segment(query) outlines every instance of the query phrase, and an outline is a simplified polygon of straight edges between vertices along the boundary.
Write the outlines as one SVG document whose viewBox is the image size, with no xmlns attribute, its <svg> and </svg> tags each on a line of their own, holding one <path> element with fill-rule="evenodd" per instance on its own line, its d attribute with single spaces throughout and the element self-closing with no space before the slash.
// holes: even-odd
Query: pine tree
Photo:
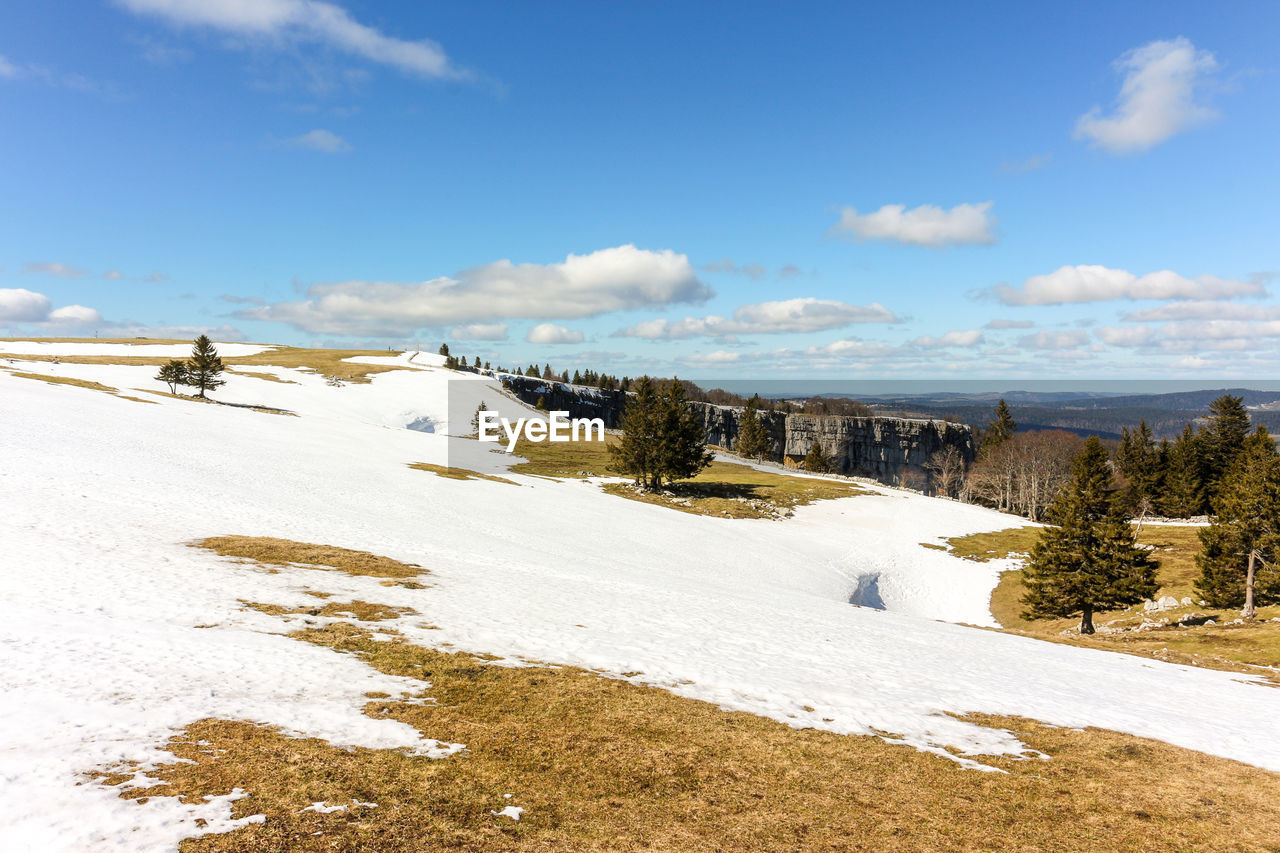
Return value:
<svg viewBox="0 0 1280 853">
<path fill-rule="evenodd" d="M 472 432 L 477 435 L 479 434 L 479 430 L 481 414 L 482 413 L 488 410 L 488 408 L 484 401 L 481 401 L 478 406 L 476 411 L 474 414 L 471 422 Z"/>
<path fill-rule="evenodd" d="M 447 343 L 442 343 L 438 351 L 438 354 L 446 357 L 450 355 L 450 351 Z"/>
<path fill-rule="evenodd" d="M 545 397 L 546 396 L 540 395 L 537 400 L 535 408 L 540 411 L 547 411 L 547 405 Z"/>
<path fill-rule="evenodd" d="M 982 433 L 982 452 L 986 453 L 1003 443 L 1013 436 L 1017 430 L 1017 426 L 1003 397 L 996 406 L 994 419 Z"/>
<path fill-rule="evenodd" d="M 1157 499 L 1157 505 L 1162 513 L 1170 517 L 1185 518 L 1200 514 L 1204 509 L 1204 492 L 1199 439 L 1188 423 L 1181 434 L 1168 448 L 1164 466 L 1163 488 Z"/>
<path fill-rule="evenodd" d="M 1094 634 L 1093 611 L 1129 606 L 1154 595 L 1157 591 L 1156 566 L 1145 551 L 1136 546 L 1135 536 L 1113 486 L 1108 453 L 1098 438 L 1092 437 L 1073 464 L 1073 481 L 1060 491 L 1049 508 L 1048 517 L 1055 526 L 1044 529 L 1023 572 L 1024 597 L 1027 618 L 1081 616 L 1080 633 Z"/>
<path fill-rule="evenodd" d="M 1196 557 L 1201 573 L 1196 585 L 1200 595 L 1214 607 L 1242 607 L 1242 616 L 1249 620 L 1256 616 L 1256 605 L 1280 601 L 1280 509 L 1280 462 L 1273 442 L 1264 429 L 1246 439 L 1245 446 L 1223 479 L 1214 504 L 1215 516 L 1210 525 L 1199 532 L 1203 551 Z"/>
<path fill-rule="evenodd" d="M 1220 481 L 1226 476 L 1234 461 L 1241 453 L 1251 429 L 1250 417 L 1243 404 L 1243 398 L 1225 394 L 1210 403 L 1208 418 L 1199 436 L 1203 470 L 1208 502 L 1212 503 L 1218 492 Z"/>
<path fill-rule="evenodd" d="M 1157 450 L 1152 432 L 1143 418 L 1137 429 L 1131 432 L 1128 428 L 1122 429 L 1122 439 L 1116 454 L 1116 464 L 1127 485 L 1126 503 L 1132 511 L 1144 506 L 1151 506 L 1158 491 L 1161 474 Z"/>
<path fill-rule="evenodd" d="M 740 420 L 734 449 L 742 456 L 762 459 L 765 454 L 771 451 L 771 439 L 758 413 L 760 403 L 758 395 L 754 395 L 747 403 Z"/>
<path fill-rule="evenodd" d="M 166 383 L 169 387 L 172 394 L 176 394 L 178 385 L 189 385 L 186 363 L 181 360 L 175 359 L 167 362 L 160 369 L 155 379 Z"/>
<path fill-rule="evenodd" d="M 187 384 L 199 389 L 197 396 L 206 399 L 206 391 L 212 391 L 224 385 L 225 381 L 218 378 L 224 371 L 224 367 L 215 347 L 206 335 L 201 334 L 194 342 L 192 354 L 185 364 Z"/>
<path fill-rule="evenodd" d="M 635 381 L 636 395 L 629 399 L 621 421 L 623 434 L 619 442 L 609 448 L 612 469 L 633 477 L 636 484 L 651 490 L 659 490 L 664 483 L 694 476 L 712 461 L 712 455 L 706 451 L 704 425 L 699 414 L 685 402 L 683 385 L 677 381 L 671 383 L 664 394 L 647 375 Z"/>
<path fill-rule="evenodd" d="M 825 473 L 829 472 L 831 467 L 830 461 L 819 442 L 813 442 L 803 461 L 803 466 L 807 471 L 821 473 Z"/>
</svg>

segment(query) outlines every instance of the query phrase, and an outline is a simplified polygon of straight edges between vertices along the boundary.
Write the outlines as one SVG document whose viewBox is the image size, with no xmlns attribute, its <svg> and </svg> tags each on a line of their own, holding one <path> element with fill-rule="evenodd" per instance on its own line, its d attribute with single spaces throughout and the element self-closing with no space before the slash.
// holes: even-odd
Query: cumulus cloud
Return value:
<svg viewBox="0 0 1280 853">
<path fill-rule="evenodd" d="M 1266 293 L 1262 282 L 1224 279 L 1209 275 L 1188 278 L 1166 270 L 1139 276 L 1124 270 L 1095 265 L 1062 266 L 1052 273 L 1028 278 L 1021 289 L 1001 284 L 990 291 L 1002 304 L 1019 306 L 1093 302 L 1126 299 L 1218 299 Z"/>
<path fill-rule="evenodd" d="M 103 317 L 97 310 L 80 305 L 70 305 L 54 309 L 51 300 L 43 294 L 24 289 L 0 289 L 0 323 L 10 324 L 27 323 L 46 326 L 67 327 L 88 327 L 101 324 Z"/>
<path fill-rule="evenodd" d="M 703 303 L 715 293 L 699 280 L 686 256 L 669 250 L 648 251 L 629 244 L 580 255 L 571 254 L 562 262 L 547 264 L 514 264 L 507 259 L 445 277 L 417 283 L 354 281 L 313 285 L 307 289 L 305 300 L 272 304 L 239 312 L 241 318 L 287 323 L 312 334 L 391 336 L 420 328 L 521 319 L 577 319 L 623 310 L 660 307 L 680 303 Z"/>
<path fill-rule="evenodd" d="M 494 341 L 502 341 L 508 339 L 508 325 L 504 323 L 478 324 L 466 324 L 453 327 L 450 332 L 450 337 L 457 340 Z"/>
<path fill-rule="evenodd" d="M 124 277 L 123 273 L 118 270 L 113 269 L 105 272 L 102 277 L 106 280 L 115 281 L 122 280 Z"/>
<path fill-rule="evenodd" d="M 162 283 L 171 281 L 170 276 L 158 271 L 153 271 L 144 277 L 143 281 L 147 283 Z"/>
<path fill-rule="evenodd" d="M 23 272 L 28 273 L 48 275 L 58 277 L 72 278 L 84 276 L 87 271 L 58 262 L 28 262 L 23 265 Z"/>
<path fill-rule="evenodd" d="M 1064 350 L 1073 349 L 1081 346 L 1087 342 L 1088 336 L 1086 332 L 1078 330 L 1056 332 L 1052 331 L 1043 331 L 1030 335 L 1023 336 L 1019 340 L 1020 346 L 1026 349 L 1039 350 Z"/>
<path fill-rule="evenodd" d="M 856 241 L 889 241 L 934 248 L 958 245 L 982 245 L 996 242 L 994 231 L 997 219 L 990 212 L 993 202 L 988 201 L 978 204 L 960 204 L 948 210 L 932 205 L 922 205 L 909 210 L 902 204 L 888 204 L 871 213 L 860 214 L 852 207 L 844 207 L 839 221 L 830 229 L 832 234 Z"/>
<path fill-rule="evenodd" d="M 855 323 L 894 323 L 900 320 L 895 314 L 878 303 L 862 306 L 837 301 L 806 297 L 793 299 L 744 305 L 735 310 L 732 319 L 714 315 L 699 318 L 689 317 L 674 321 L 663 319 L 642 322 L 614 333 L 614 337 L 632 337 L 653 340 L 671 340 L 699 336 L 722 337 L 745 334 L 767 334 L 806 333 L 839 328 Z"/>
<path fill-rule="evenodd" d="M 47 318 L 52 308 L 51 300 L 42 294 L 24 289 L 0 289 L 0 322 L 12 323 L 39 322 Z"/>
<path fill-rule="evenodd" d="M 198 27 L 246 38 L 255 38 L 265 43 L 285 45 L 313 42 L 374 62 L 390 66 L 406 73 L 429 78 L 465 78 L 470 75 L 454 65 L 439 44 L 429 40 L 410 41 L 390 36 L 357 21 L 338 5 L 318 0 L 116 0 L 117 4 L 132 12 L 156 17 L 178 27 Z"/>
<path fill-rule="evenodd" d="M 231 294 L 221 294 L 218 298 L 223 301 L 233 304 L 245 304 L 260 305 L 264 304 L 264 299 L 254 296 L 243 296 Z"/>
<path fill-rule="evenodd" d="M 289 147 L 305 149 L 329 154 L 344 153 L 353 150 L 353 146 L 340 136 L 324 129 L 314 129 L 306 133 L 283 140 L 282 144 Z"/>
<path fill-rule="evenodd" d="M 54 310 L 49 313 L 45 322 L 52 325 L 80 328 L 96 326 L 103 323 L 103 318 L 99 310 L 80 305 L 69 305 Z"/>
<path fill-rule="evenodd" d="M 1155 41 L 1127 52 L 1114 63 L 1115 70 L 1126 75 L 1111 113 L 1104 115 L 1100 107 L 1096 107 L 1078 119 L 1075 130 L 1076 139 L 1087 139 L 1112 153 L 1121 154 L 1144 151 L 1189 128 L 1215 118 L 1217 114 L 1213 109 L 1197 101 L 1197 92 L 1218 66 L 1212 53 L 1196 49 L 1188 39 L 1181 37 L 1168 41 Z"/>
<path fill-rule="evenodd" d="M 984 336 L 981 330 L 949 331 L 938 337 L 928 335 L 916 338 L 911 342 L 917 346 L 927 348 L 965 347 L 971 347 L 984 342 Z"/>
<path fill-rule="evenodd" d="M 855 338 L 839 340 L 825 345 L 808 347 L 802 352 L 808 356 L 813 356 L 843 359 L 869 359 L 882 358 L 899 352 L 899 348 L 880 342 L 870 342 Z"/>
<path fill-rule="evenodd" d="M 585 338 L 581 331 L 571 330 L 563 326 L 550 323 L 544 323 L 532 327 L 526 335 L 525 340 L 530 343 L 546 345 L 565 344 L 574 344 L 581 343 Z"/>
</svg>

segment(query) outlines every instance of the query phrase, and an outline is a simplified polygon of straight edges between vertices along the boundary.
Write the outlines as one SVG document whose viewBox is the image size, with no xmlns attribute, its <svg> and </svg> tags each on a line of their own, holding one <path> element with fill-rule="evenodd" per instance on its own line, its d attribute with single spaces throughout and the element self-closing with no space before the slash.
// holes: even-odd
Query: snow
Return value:
<svg viewBox="0 0 1280 853">
<path fill-rule="evenodd" d="M 496 816 L 512 818 L 512 820 L 519 821 L 525 809 L 517 806 L 507 806 L 500 810 L 491 810 L 490 813 Z"/>
<path fill-rule="evenodd" d="M 185 358 L 191 354 L 192 348 L 190 344 L 103 344 L 86 342 L 14 341 L 0 341 L 0 355 L 7 353 L 12 354 L 55 356 L 113 356 Z M 276 348 L 272 346 L 226 342 L 215 342 L 220 355 L 226 357 L 239 357 L 253 355 Z"/>
<path fill-rule="evenodd" d="M 982 756 L 1023 753 L 1016 735 L 947 716 L 972 712 L 1026 716 L 1064 727 L 1107 727 L 1280 771 L 1280 694 L 1249 677 L 1028 639 L 957 624 L 993 625 L 988 600 L 1002 565 L 963 561 L 920 544 L 1020 524 L 1019 519 L 960 503 L 877 487 L 874 494 L 804 506 L 785 522 L 701 517 L 605 494 L 595 481 L 557 481 L 509 473 L 513 457 L 448 433 L 463 431 L 480 399 L 509 418 L 531 415 L 490 379 L 436 368 L 436 356 L 387 356 L 407 368 L 336 388 L 308 371 L 261 367 L 297 385 L 232 375 L 218 399 L 289 409 L 297 418 L 158 397 L 152 406 L 81 388 L 0 376 L 0 724 L 0 801 L 7 850 L 174 850 L 181 838 L 233 829 L 228 807 L 238 791 L 195 805 L 157 796 L 135 803 L 92 781 L 114 768 L 175 760 L 163 748 L 168 738 L 203 717 L 246 720 L 343 746 L 398 749 L 444 758 L 463 747 L 360 712 L 370 691 L 430 701 L 430 683 L 380 674 L 354 658 L 282 636 L 317 617 L 274 617 L 242 607 L 241 601 L 315 605 L 307 590 L 414 609 L 418 614 L 378 623 L 419 644 L 497 655 L 507 664 L 541 661 L 586 667 L 629 680 L 801 726 L 852 734 L 900 733 L 901 742 L 981 770 Z M 427 588 L 382 587 L 378 580 L 297 566 L 270 572 L 186 546 L 193 539 L 226 534 L 273 536 L 367 550 L 428 568 Z M 26 362 L 21 370 L 89 379 L 120 388 L 160 388 L 152 368 Z M 422 460 L 508 476 L 518 484 L 446 479 L 407 466 Z M 427 418 L 435 432 L 406 429 Z"/>
</svg>

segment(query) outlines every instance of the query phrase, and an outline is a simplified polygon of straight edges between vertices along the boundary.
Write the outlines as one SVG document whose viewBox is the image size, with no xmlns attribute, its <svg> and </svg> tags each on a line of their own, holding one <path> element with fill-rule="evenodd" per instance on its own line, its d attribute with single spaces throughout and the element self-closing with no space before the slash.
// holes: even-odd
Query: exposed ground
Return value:
<svg viewBox="0 0 1280 853">
<path fill-rule="evenodd" d="M 185 841 L 183 851 L 462 850 L 1056 850 L 1280 850 L 1280 775 L 1160 743 L 1094 729 L 1075 732 L 1022 719 L 981 716 L 974 721 L 1011 729 L 1030 747 L 1052 757 L 989 760 L 1007 774 L 964 770 L 951 761 L 868 737 L 804 730 L 571 667 L 495 667 L 474 656 L 372 638 L 352 620 L 291 635 L 359 657 L 384 673 L 429 679 L 431 703 L 411 704 L 370 695 L 366 714 L 403 721 L 436 738 L 467 744 L 467 751 L 446 759 L 415 758 L 393 750 L 339 749 L 317 739 L 292 738 L 251 723 L 221 720 L 198 721 L 170 742 L 170 751 L 183 761 L 153 774 L 164 785 L 121 792 L 128 798 L 179 795 L 192 800 L 242 787 L 250 796 L 233 804 L 234 817 L 263 814 L 266 822 L 225 834 Z M 513 805 L 525 810 L 518 822 L 495 813 Z M 364 619 L 384 618 L 381 608 L 364 602 Z M 346 808 L 321 814 L 311 804 Z"/>
<path fill-rule="evenodd" d="M 796 476 L 757 469 L 747 465 L 717 460 L 693 478 L 678 482 L 658 493 L 639 489 L 628 483 L 607 483 L 603 489 L 611 494 L 695 514 L 737 518 L 774 518 L 788 514 L 792 508 L 821 500 L 854 496 L 868 493 L 856 484 L 844 481 Z M 527 460 L 511 467 L 512 472 L 561 478 L 616 477 L 621 475 L 611 469 L 608 447 L 618 441 L 617 435 L 606 435 L 605 441 L 541 442 L 520 442 L 515 454 Z"/>
</svg>

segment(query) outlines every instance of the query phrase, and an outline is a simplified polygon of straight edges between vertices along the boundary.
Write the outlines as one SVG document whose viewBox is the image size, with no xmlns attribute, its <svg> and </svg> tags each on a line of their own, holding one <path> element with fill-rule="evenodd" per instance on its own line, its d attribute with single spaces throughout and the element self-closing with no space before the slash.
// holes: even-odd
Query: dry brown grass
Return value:
<svg viewBox="0 0 1280 853">
<path fill-rule="evenodd" d="M 430 463 L 410 463 L 408 467 L 418 470 L 429 472 L 448 479 L 465 480 L 478 479 L 513 485 L 519 485 L 513 481 L 499 476 L 482 473 L 467 469 L 443 466 Z"/>
<path fill-rule="evenodd" d="M 49 384 L 75 386 L 108 393 L 119 398 L 147 404 L 154 404 L 154 401 L 143 399 L 120 393 L 119 389 L 92 381 L 69 377 L 30 373 L 5 368 L 9 375 L 19 378 L 41 381 Z"/>
<path fill-rule="evenodd" d="M 8 337 L 0 339 L 5 342 L 22 342 L 33 341 L 45 343 L 84 343 L 99 344 L 160 345 L 191 344 L 190 340 L 133 337 L 134 338 L 86 338 L 64 337 Z"/>
<path fill-rule="evenodd" d="M 235 375 L 243 376 L 284 384 L 300 384 L 291 380 L 283 379 L 274 374 L 262 372 L 236 369 L 232 369 L 230 372 Z"/>
<path fill-rule="evenodd" d="M 203 720 L 170 741 L 171 752 L 190 763 L 167 765 L 155 773 L 164 785 L 122 793 L 128 797 L 179 795 L 192 800 L 242 787 L 251 795 L 233 805 L 234 815 L 266 814 L 265 824 L 184 842 L 183 851 L 395 851 L 454 850 L 979 851 L 1277 850 L 1280 837 L 1280 776 L 1152 741 L 1098 730 L 1071 731 L 1016 718 L 972 717 L 977 723 L 1013 729 L 1026 744 L 1053 756 L 1051 760 L 990 759 L 1007 775 L 963 770 L 953 762 L 873 738 L 804 730 L 573 668 L 511 668 L 482 665 L 473 655 L 445 653 L 393 641 L 373 642 L 362 629 L 342 623 L 292 636 L 361 657 L 382 672 L 430 680 L 434 704 L 418 705 L 378 698 L 366 705 L 367 715 L 404 721 L 432 738 L 468 744 L 462 754 L 436 760 L 368 749 L 342 750 L 315 739 L 292 738 L 248 722 Z M 299 811 L 313 802 L 349 803 L 377 803 L 326 815 Z M 509 804 L 528 809 L 519 823 L 491 814 Z"/>
<path fill-rule="evenodd" d="M 604 484 L 604 491 L 617 496 L 663 506 L 688 513 L 733 518 L 774 518 L 787 515 L 795 507 L 823 500 L 867 494 L 865 490 L 848 481 L 795 476 L 771 471 L 761 471 L 747 465 L 717 461 L 693 478 L 673 484 L 661 492 L 652 492 L 621 483 Z M 610 469 L 608 446 L 618 441 L 617 435 L 607 435 L 605 441 L 521 442 L 515 453 L 527 460 L 512 466 L 511 470 L 517 473 L 565 478 L 619 475 Z"/>
<path fill-rule="evenodd" d="M 372 356 L 388 357 L 399 353 L 380 350 L 345 350 L 278 347 L 251 356 L 221 357 L 225 366 L 232 369 L 249 366 L 272 366 L 307 370 L 327 376 L 334 376 L 345 382 L 368 383 L 373 375 L 394 370 L 409 369 L 401 365 L 352 364 L 343 360 L 351 357 Z M 89 364 L 159 366 L 169 362 L 173 357 L 120 355 L 116 356 L 21 354 L 0 352 L 0 357 L 24 361 L 60 362 L 66 364 Z M 107 343 L 111 342 L 143 344 L 152 343 L 187 344 L 191 341 L 112 341 L 105 339 L 46 339 L 23 338 L 14 340 L 34 340 L 59 342 Z M 268 378 L 269 374 L 256 374 L 260 378 Z"/>
<path fill-rule="evenodd" d="M 1099 633 L 1086 637 L 1070 631 L 1079 625 L 1078 618 L 1028 620 L 1023 615 L 1021 570 L 1005 571 L 992 594 L 991 613 L 1006 630 L 1051 641 L 1142 655 L 1170 662 L 1262 675 L 1280 683 L 1280 673 L 1258 667 L 1280 668 L 1280 623 L 1265 621 L 1280 615 L 1280 606 L 1259 608 L 1259 620 L 1241 625 L 1223 625 L 1239 616 L 1238 612 L 1201 606 L 1193 585 L 1199 573 L 1194 560 L 1201 547 L 1196 526 L 1149 525 L 1142 527 L 1138 541 L 1154 547 L 1154 557 L 1158 560 L 1160 589 L 1156 597 L 1193 598 L 1193 604 L 1147 615 L 1140 606 L 1095 614 L 1095 626 L 1110 628 L 1134 628 L 1147 619 L 1170 619 L 1169 626 L 1117 633 Z M 1025 527 L 949 539 L 954 554 L 979 561 L 1027 553 L 1039 536 L 1038 528 Z M 1195 616 L 1194 622 L 1179 627 L 1176 620 L 1183 616 Z M 1194 624 L 1211 618 L 1216 625 Z"/>
<path fill-rule="evenodd" d="M 360 599 L 346 602 L 328 602 L 320 607 L 305 607 L 287 608 L 282 605 L 258 602 L 242 601 L 245 606 L 273 616 L 294 615 L 316 616 L 330 618 L 348 618 L 363 622 L 383 621 L 417 614 L 412 608 L 387 605 L 367 602 Z"/>
<path fill-rule="evenodd" d="M 399 579 L 415 577 L 429 573 L 424 568 L 367 552 L 332 546 L 312 544 L 277 538 L 232 535 L 207 538 L 190 543 L 194 547 L 204 548 L 226 557 L 232 557 L 267 565 L 300 565 L 306 567 L 322 567 L 339 570 L 352 575 Z"/>
</svg>

